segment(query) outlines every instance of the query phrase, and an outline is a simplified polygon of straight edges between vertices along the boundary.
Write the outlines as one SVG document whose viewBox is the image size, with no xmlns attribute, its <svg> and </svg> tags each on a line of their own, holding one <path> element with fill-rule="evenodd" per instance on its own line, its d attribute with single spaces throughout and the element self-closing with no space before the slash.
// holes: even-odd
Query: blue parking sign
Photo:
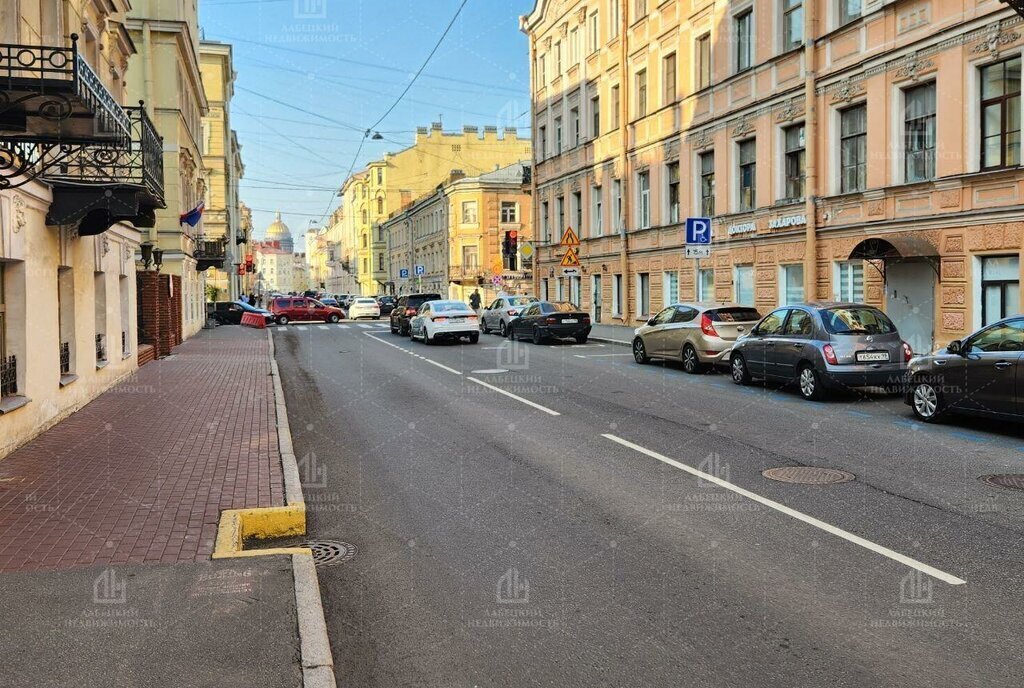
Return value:
<svg viewBox="0 0 1024 688">
<path fill-rule="evenodd" d="M 704 217 L 692 217 L 686 219 L 685 227 L 686 237 L 686 244 L 705 245 L 711 244 L 712 240 L 711 222 L 710 218 Z"/>
<path fill-rule="evenodd" d="M 409 269 L 405 268 L 401 268 L 399 271 L 399 276 L 403 279 L 407 279 L 409 276 Z"/>
<path fill-rule="evenodd" d="M 415 266 L 415 274 L 418 276 L 425 274 L 425 266 L 420 264 L 416 265 Z"/>
</svg>

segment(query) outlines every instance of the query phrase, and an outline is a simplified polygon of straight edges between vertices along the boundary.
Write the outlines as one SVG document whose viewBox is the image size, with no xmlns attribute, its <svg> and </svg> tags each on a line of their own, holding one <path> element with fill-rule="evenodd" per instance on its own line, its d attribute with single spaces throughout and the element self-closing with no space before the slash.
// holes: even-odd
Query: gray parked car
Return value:
<svg viewBox="0 0 1024 688">
<path fill-rule="evenodd" d="M 902 341 L 896 328 L 886 314 L 871 306 L 853 303 L 814 303 L 803 305 L 782 307 L 769 314 L 746 336 L 737 341 L 730 355 L 730 365 L 733 382 L 746 385 L 753 378 L 796 382 L 803 398 L 822 399 L 832 390 L 862 387 L 882 387 L 894 391 L 904 391 L 907 365 L 913 355 L 910 346 Z"/>
<path fill-rule="evenodd" d="M 931 355 L 914 358 L 910 363 L 908 374 L 909 383 L 905 400 L 919 419 L 932 423 L 948 413 L 958 413 L 1019 420 L 1024 416 L 1024 391 L 1018 377 L 1024 349 L 1024 316 L 1019 315 L 995 323 L 971 335 L 962 341 L 952 341 L 946 349 Z"/>
<path fill-rule="evenodd" d="M 522 311 L 524 307 L 539 300 L 535 297 L 527 296 L 511 296 L 507 295 L 499 297 L 481 311 L 480 327 L 485 334 L 490 333 L 492 329 L 497 329 L 502 336 L 506 336 L 508 332 L 508 326 Z"/>
<path fill-rule="evenodd" d="M 751 330 L 762 317 L 756 309 L 732 304 L 695 303 L 680 303 L 667 307 L 636 330 L 632 344 L 634 360 L 642 365 L 653 358 L 680 360 L 685 371 L 692 374 L 700 372 L 706 365 L 715 365 L 728 362 L 728 354 L 738 337 Z"/>
</svg>

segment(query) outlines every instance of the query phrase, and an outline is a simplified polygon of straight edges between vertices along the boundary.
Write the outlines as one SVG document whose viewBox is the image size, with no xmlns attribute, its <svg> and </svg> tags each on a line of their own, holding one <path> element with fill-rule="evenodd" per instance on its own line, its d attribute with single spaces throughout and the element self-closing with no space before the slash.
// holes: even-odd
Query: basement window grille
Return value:
<svg viewBox="0 0 1024 688">
<path fill-rule="evenodd" d="M 68 342 L 62 342 L 59 349 L 60 355 L 60 371 L 61 375 L 66 375 L 70 374 L 70 346 Z"/>
<path fill-rule="evenodd" d="M 0 397 L 16 396 L 18 392 L 17 385 L 17 361 L 15 355 L 11 355 L 0 359 Z"/>
<path fill-rule="evenodd" d="M 107 361 L 106 343 L 104 334 L 96 334 L 95 337 L 96 357 L 97 363 Z"/>
</svg>

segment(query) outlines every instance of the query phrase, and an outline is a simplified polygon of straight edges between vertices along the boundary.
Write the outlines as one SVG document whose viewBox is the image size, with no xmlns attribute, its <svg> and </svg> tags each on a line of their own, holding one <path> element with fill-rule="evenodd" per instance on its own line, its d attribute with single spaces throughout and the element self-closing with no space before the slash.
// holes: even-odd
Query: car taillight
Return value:
<svg viewBox="0 0 1024 688">
<path fill-rule="evenodd" d="M 584 322 L 590 322 L 590 318 L 589 314 L 586 314 L 581 316 L 581 321 Z"/>
<path fill-rule="evenodd" d="M 904 341 L 902 345 L 904 360 L 905 362 L 909 362 L 913 357 L 913 353 L 912 349 L 908 343 Z"/>
<path fill-rule="evenodd" d="M 710 316 L 706 313 L 702 314 L 700 326 L 702 333 L 708 336 L 718 337 L 719 336 L 714 326 Z"/>
<path fill-rule="evenodd" d="M 831 344 L 825 344 L 823 348 L 823 352 L 826 360 L 829 364 L 834 365 L 838 365 L 838 360 L 834 349 Z"/>
<path fill-rule="evenodd" d="M 475 315 L 470 315 L 466 317 L 467 321 L 469 321 L 473 322 L 477 321 L 477 316 Z"/>
<path fill-rule="evenodd" d="M 517 315 L 518 312 L 517 311 L 513 309 L 510 309 L 506 311 L 508 315 L 511 316 Z"/>
<path fill-rule="evenodd" d="M 548 316 L 545 321 L 549 324 L 555 324 L 558 322 L 557 318 Z"/>
<path fill-rule="evenodd" d="M 433 323 L 434 322 L 447 322 L 448 318 L 444 316 L 438 316 L 432 318 Z"/>
</svg>

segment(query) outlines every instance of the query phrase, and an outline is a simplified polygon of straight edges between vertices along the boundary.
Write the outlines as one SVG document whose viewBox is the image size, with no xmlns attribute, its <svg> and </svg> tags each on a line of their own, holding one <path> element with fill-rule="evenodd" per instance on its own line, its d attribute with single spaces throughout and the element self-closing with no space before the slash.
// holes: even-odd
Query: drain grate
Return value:
<svg viewBox="0 0 1024 688">
<path fill-rule="evenodd" d="M 851 473 L 837 469 L 827 468 L 796 466 L 798 467 L 780 467 L 768 469 L 762 472 L 763 476 L 772 480 L 789 483 L 815 485 L 827 485 L 848 482 L 854 480 L 855 476 Z"/>
<path fill-rule="evenodd" d="M 298 547 L 309 548 L 312 552 L 314 565 L 318 567 L 338 565 L 346 562 L 356 555 L 356 546 L 345 542 L 326 540 L 317 540 L 301 543 Z"/>
<path fill-rule="evenodd" d="M 992 475 L 986 475 L 980 476 L 979 480 L 988 485 L 1008 489 L 1024 491 L 1024 474 L 996 474 Z"/>
</svg>

